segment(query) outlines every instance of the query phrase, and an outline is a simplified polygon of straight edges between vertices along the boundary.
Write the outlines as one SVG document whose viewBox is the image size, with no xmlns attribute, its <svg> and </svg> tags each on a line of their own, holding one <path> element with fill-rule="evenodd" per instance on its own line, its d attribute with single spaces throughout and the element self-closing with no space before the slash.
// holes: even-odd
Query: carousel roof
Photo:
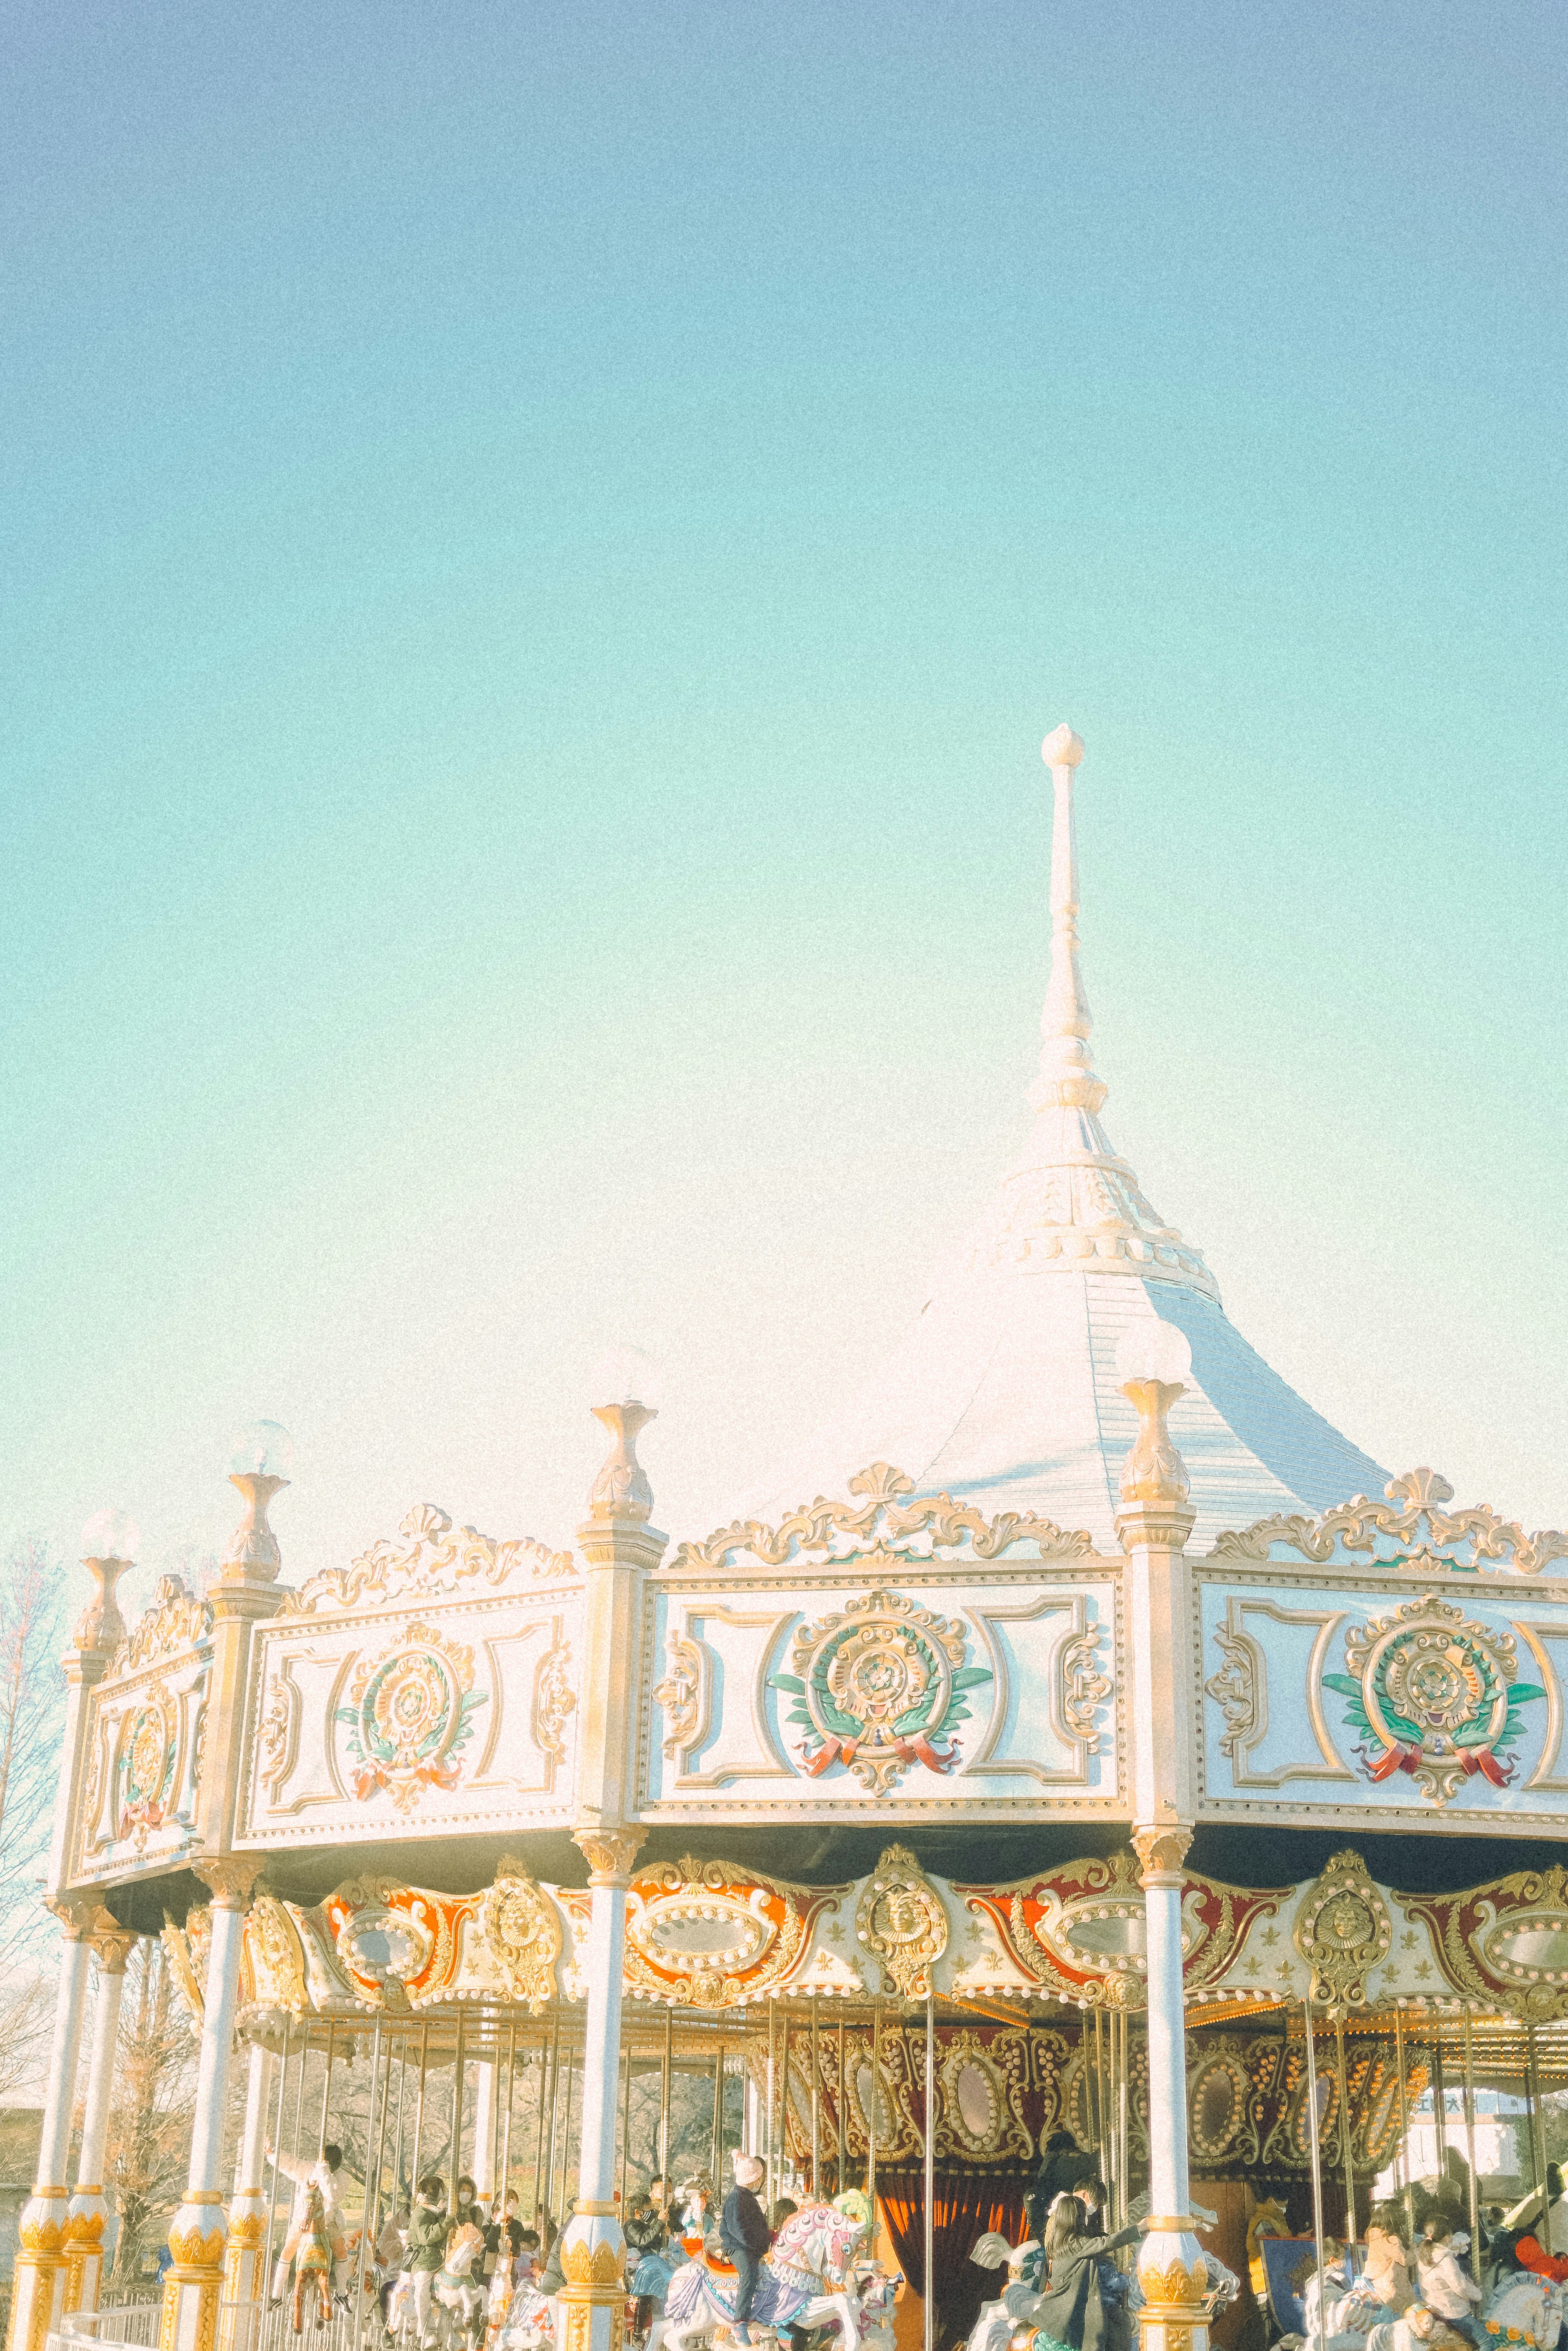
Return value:
<svg viewBox="0 0 1568 2351">
<path fill-rule="evenodd" d="M 1172 1427 L 1191 1477 L 1195 1552 L 1208 1550 L 1216 1534 L 1281 1510 L 1320 1511 L 1354 1494 L 1381 1492 L 1389 1474 L 1321 1416 L 1250 1347 L 1224 1313 L 1215 1279 L 1199 1250 L 1157 1215 L 1099 1118 L 1107 1090 L 1092 1065 L 1090 1014 L 1079 964 L 1072 789 L 1083 746 L 1062 726 L 1043 746 L 1055 789 L 1051 879 L 1052 950 L 1031 1134 L 967 1244 L 939 1274 L 915 1323 L 868 1385 L 773 1474 L 748 1504 L 757 1516 L 776 1517 L 814 1493 L 840 1493 L 868 1461 L 892 1461 L 912 1477 L 916 1490 L 1040 1514 L 1113 1551 L 1119 1472 L 1138 1426 L 1116 1373 L 1117 1345 L 1134 1323 L 1163 1320 L 1177 1326 L 1191 1344 L 1193 1370 Z"/>
</svg>

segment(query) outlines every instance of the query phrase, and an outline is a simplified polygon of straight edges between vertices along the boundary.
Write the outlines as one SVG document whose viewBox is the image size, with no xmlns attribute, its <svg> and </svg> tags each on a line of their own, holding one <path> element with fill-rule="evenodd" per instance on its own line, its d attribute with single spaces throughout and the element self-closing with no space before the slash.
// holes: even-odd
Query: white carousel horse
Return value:
<svg viewBox="0 0 1568 2351">
<path fill-rule="evenodd" d="M 864 2224 L 829 2205 L 809 2205 L 784 2223 L 762 2263 L 750 2323 L 762 2329 L 795 2325 L 811 2328 L 837 2323 L 844 2351 L 862 2351 L 858 2304 L 849 2264 Z M 705 2252 L 676 2270 L 666 2294 L 664 2314 L 651 2331 L 646 2351 L 692 2351 L 718 2327 L 734 2324 L 736 2292 L 732 2271 L 716 2271 Z"/>
<path fill-rule="evenodd" d="M 1565 2289 L 1530 2271 L 1504 2274 L 1482 2308 L 1479 2324 L 1484 2344 L 1505 2351 L 1552 2351 L 1564 2314 Z"/>
<path fill-rule="evenodd" d="M 455 2231 L 448 2241 L 442 2268 L 434 2273 L 432 2291 L 434 2306 L 451 2321 L 451 2330 L 466 2336 L 470 2344 L 477 2345 L 484 2331 L 487 2295 L 481 2267 L 476 2275 L 476 2265 L 483 2264 L 484 2232 L 471 2221 Z"/>
<path fill-rule="evenodd" d="M 551 2342 L 553 2335 L 553 2318 L 550 2301 L 530 2280 L 520 2283 L 513 2292 L 498 2337 L 498 2351 L 540 2351 L 540 2346 Z"/>
</svg>

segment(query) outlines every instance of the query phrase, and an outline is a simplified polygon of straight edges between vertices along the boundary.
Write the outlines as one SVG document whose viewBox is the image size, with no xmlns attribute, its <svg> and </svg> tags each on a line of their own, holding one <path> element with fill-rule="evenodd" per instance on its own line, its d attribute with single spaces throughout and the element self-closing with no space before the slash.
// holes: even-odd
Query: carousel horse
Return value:
<svg viewBox="0 0 1568 2351">
<path fill-rule="evenodd" d="M 867 2226 L 863 2217 L 821 2203 L 808 2205 L 783 2224 L 762 2263 L 750 2321 L 762 2329 L 797 2325 L 807 2329 L 836 2323 L 841 2334 L 841 2351 L 860 2351 L 859 2311 L 851 2265 L 854 2246 Z M 650 2331 L 648 2351 L 689 2351 L 720 2327 L 733 2327 L 736 2298 L 735 2271 L 705 2249 L 674 2273 L 666 2295 L 664 2314 Z"/>
<path fill-rule="evenodd" d="M 1552 2351 L 1564 2314 L 1565 2289 L 1546 2277 L 1527 2269 L 1502 2276 L 1483 2307 L 1479 2323 L 1484 2346 L 1501 2351 Z"/>
<path fill-rule="evenodd" d="M 537 2351 L 552 2341 L 553 2323 L 550 2301 L 531 2280 L 523 2280 L 513 2291 L 497 2339 L 498 2351 Z"/>
<path fill-rule="evenodd" d="M 442 2268 L 434 2273 L 432 2287 L 432 2300 L 437 2311 L 444 2314 L 450 2328 L 477 2346 L 484 2331 L 487 2292 L 482 2275 L 475 2276 L 475 2264 L 483 2260 L 484 2238 L 482 2231 L 470 2221 L 453 2231 L 447 2241 Z"/>
<path fill-rule="evenodd" d="M 894 2318 L 896 2289 L 903 2281 L 901 2275 L 889 2276 L 879 2262 L 868 2259 L 854 2262 L 852 2277 L 860 2332 L 860 2351 L 895 2351 Z"/>
<path fill-rule="evenodd" d="M 343 2241 L 328 2219 L 323 2194 L 313 2181 L 308 2189 L 305 2211 L 295 2257 L 296 2276 L 292 2309 L 293 2330 L 297 2335 L 303 2331 L 304 2303 L 308 2287 L 313 2285 L 317 2298 L 316 2325 L 329 2325 L 331 2318 L 331 2285 L 335 2263 L 345 2256 Z"/>
</svg>

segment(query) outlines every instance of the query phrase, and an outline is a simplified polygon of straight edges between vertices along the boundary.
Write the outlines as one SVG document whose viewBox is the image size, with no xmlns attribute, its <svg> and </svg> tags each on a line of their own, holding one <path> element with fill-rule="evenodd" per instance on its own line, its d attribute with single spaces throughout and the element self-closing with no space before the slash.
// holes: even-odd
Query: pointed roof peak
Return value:
<svg viewBox="0 0 1568 2351">
<path fill-rule="evenodd" d="M 1039 1075 L 1029 1097 L 1035 1109 L 1078 1107 L 1097 1113 L 1108 1092 L 1093 1069 L 1089 1040 L 1093 1027 L 1080 967 L 1078 932 L 1079 897 L 1073 799 L 1074 778 L 1085 749 L 1080 737 L 1065 723 L 1045 737 L 1041 757 L 1051 770 L 1054 795 L 1051 889 L 1052 932 L 1051 972 L 1040 1021 L 1042 1042 Z"/>
<path fill-rule="evenodd" d="M 1116 1153 L 1098 1116 L 1109 1091 L 1095 1070 L 1090 1044 L 1092 1024 L 1079 957 L 1079 885 L 1073 803 L 1075 778 L 1085 747 L 1065 723 L 1045 737 L 1041 756 L 1053 778 L 1053 815 L 1051 883 L 1051 962 L 1040 1023 L 1042 1040 L 1039 1072 L 1028 1096 L 1038 1118 L 1024 1150 L 1003 1181 L 967 1253 L 968 1266 L 1041 1273 L 1064 1266 L 1180 1282 L 1218 1300 L 1218 1286 L 1201 1254 L 1162 1220 L 1143 1193 L 1132 1165 Z"/>
</svg>

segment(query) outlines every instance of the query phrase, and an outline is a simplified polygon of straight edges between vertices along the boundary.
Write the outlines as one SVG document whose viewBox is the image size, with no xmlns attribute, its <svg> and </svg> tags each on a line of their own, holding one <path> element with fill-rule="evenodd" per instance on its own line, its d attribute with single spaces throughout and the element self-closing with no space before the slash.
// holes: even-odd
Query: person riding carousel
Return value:
<svg viewBox="0 0 1568 2351">
<path fill-rule="evenodd" d="M 1135 2221 L 1112 2236 L 1090 2234 L 1084 2203 L 1069 2189 L 1058 2194 L 1052 2202 L 1043 2239 L 1045 2278 L 1034 2323 L 1037 2328 L 1071 2351 L 1125 2351 L 1130 2336 L 1124 2299 L 1111 2281 L 1121 2277 L 1107 2256 L 1123 2247 L 1136 2242 L 1144 2229 Z"/>
<path fill-rule="evenodd" d="M 768 2252 L 772 2234 L 767 2216 L 754 2192 L 765 2179 L 765 2166 L 757 2158 L 737 2151 L 733 2158 L 735 2183 L 724 2204 L 719 2228 L 719 2243 L 737 2274 L 737 2295 L 731 2334 L 736 2343 L 749 2346 L 752 2340 L 750 2322 L 763 2256 Z"/>
</svg>

